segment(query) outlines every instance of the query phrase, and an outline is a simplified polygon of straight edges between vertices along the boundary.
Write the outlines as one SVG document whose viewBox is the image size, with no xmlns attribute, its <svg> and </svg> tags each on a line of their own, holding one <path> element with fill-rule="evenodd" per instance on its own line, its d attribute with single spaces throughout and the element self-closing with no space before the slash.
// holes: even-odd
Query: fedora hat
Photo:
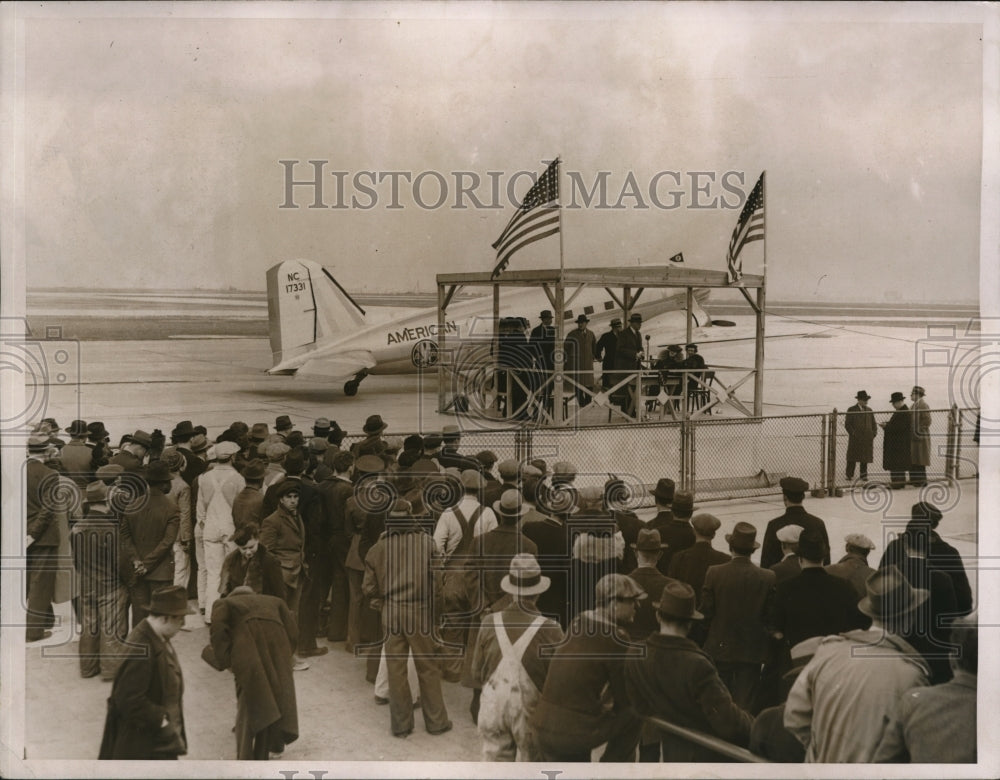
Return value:
<svg viewBox="0 0 1000 780">
<path fill-rule="evenodd" d="M 147 483 L 153 484 L 158 483 L 168 483 L 172 481 L 173 477 L 168 465 L 163 460 L 158 460 L 150 463 L 146 466 L 144 477 Z"/>
<path fill-rule="evenodd" d="M 514 595 L 526 596 L 540 594 L 549 589 L 551 579 L 541 575 L 541 569 L 534 555 L 527 553 L 518 553 L 511 560 L 509 572 L 501 581 L 500 586 L 504 592 Z"/>
<path fill-rule="evenodd" d="M 677 491 L 674 496 L 671 504 L 672 510 L 675 514 L 682 514 L 688 517 L 693 512 L 694 506 L 694 494 L 689 491 Z"/>
<path fill-rule="evenodd" d="M 197 454 L 205 451 L 210 447 L 206 436 L 202 434 L 195 434 L 189 442 L 189 447 L 192 453 Z"/>
<path fill-rule="evenodd" d="M 153 592 L 147 610 L 153 614 L 176 616 L 192 614 L 196 612 L 188 605 L 187 589 L 181 586 L 170 586 L 161 588 Z"/>
<path fill-rule="evenodd" d="M 913 611 L 929 598 L 929 590 L 913 588 L 894 564 L 875 571 L 866 581 L 866 595 L 858 604 L 858 610 L 870 617 L 877 620 L 903 616 Z"/>
<path fill-rule="evenodd" d="M 171 436 L 175 438 L 194 435 L 195 431 L 192 422 L 189 420 L 185 420 L 178 423 L 171 432 Z"/>
<path fill-rule="evenodd" d="M 656 611 L 666 617 L 684 620 L 702 620 L 705 616 L 695 609 L 695 593 L 693 588 L 685 582 L 675 580 L 666 582 L 659 600 L 654 606 Z"/>
<path fill-rule="evenodd" d="M 443 427 L 442 432 L 442 438 L 445 443 L 452 442 L 461 438 L 462 432 L 461 428 L 457 425 L 453 424 L 448 424 Z"/>
<path fill-rule="evenodd" d="M 612 319 L 610 323 L 610 327 L 621 327 L 622 325 L 622 319 L 617 317 Z"/>
<path fill-rule="evenodd" d="M 267 424 L 262 422 L 254 423 L 250 430 L 249 435 L 250 440 L 256 442 L 264 441 L 269 436 L 269 429 Z"/>
<path fill-rule="evenodd" d="M 276 418 L 275 427 L 276 431 L 290 430 L 293 426 L 288 415 L 281 415 Z"/>
<path fill-rule="evenodd" d="M 150 434 L 142 430 L 136 430 L 132 435 L 127 438 L 128 442 L 137 444 L 149 450 L 152 446 L 152 438 Z"/>
<path fill-rule="evenodd" d="M 88 435 L 88 427 L 86 422 L 82 420 L 74 420 L 69 427 L 64 429 L 66 433 L 73 437 L 83 437 Z"/>
<path fill-rule="evenodd" d="M 668 548 L 667 544 L 662 543 L 660 534 L 657 529 L 649 529 L 643 528 L 638 530 L 638 537 L 636 542 L 631 545 L 635 550 L 640 551 L 658 552 Z"/>
<path fill-rule="evenodd" d="M 859 390 L 856 395 L 855 398 L 859 400 L 868 400 L 871 398 L 865 390 Z"/>
<path fill-rule="evenodd" d="M 174 447 L 166 447 L 161 454 L 161 459 L 172 472 L 179 472 L 184 470 L 187 464 L 185 456 Z"/>
<path fill-rule="evenodd" d="M 371 415 L 366 420 L 362 429 L 365 434 L 371 435 L 379 433 L 387 429 L 388 425 L 383 420 L 380 415 Z"/>
<path fill-rule="evenodd" d="M 660 478 L 654 490 L 650 491 L 653 496 L 659 499 L 664 503 L 670 503 L 673 501 L 675 489 L 675 482 L 669 478 Z"/>
<path fill-rule="evenodd" d="M 266 465 L 263 460 L 255 458 L 246 464 L 243 469 L 242 475 L 245 480 L 251 480 L 255 481 L 263 479 L 266 473 Z"/>
<path fill-rule="evenodd" d="M 107 497 L 107 487 L 102 481 L 96 481 L 86 485 L 85 496 L 86 503 L 98 503 L 106 501 Z"/>
<path fill-rule="evenodd" d="M 726 534 L 725 539 L 733 548 L 750 551 L 758 549 L 760 545 L 756 540 L 757 529 L 752 525 L 745 522 L 737 522 L 731 534 Z"/>
<path fill-rule="evenodd" d="M 552 319 L 554 314 L 549 310 L 542 310 L 539 315 L 539 318 L 543 320 L 548 319 Z"/>
<path fill-rule="evenodd" d="M 585 314 L 580 314 L 576 319 L 576 324 L 586 323 L 590 321 Z"/>
<path fill-rule="evenodd" d="M 641 314 L 637 313 L 632 313 L 629 318 L 629 322 L 642 322 L 643 318 Z"/>
<path fill-rule="evenodd" d="M 320 417 L 315 419 L 313 426 L 314 435 L 319 436 L 327 436 L 331 429 L 331 423 L 329 419 L 324 417 Z"/>
<path fill-rule="evenodd" d="M 498 500 L 493 502 L 492 507 L 496 514 L 508 518 L 517 518 L 521 517 L 528 512 L 528 507 L 522 503 L 520 493 L 516 490 L 510 489 L 505 491 Z"/>
<path fill-rule="evenodd" d="M 31 453 L 43 453 L 48 449 L 50 442 L 49 436 L 42 434 L 31 434 L 28 439 L 27 444 L 28 451 Z"/>
<path fill-rule="evenodd" d="M 906 397 L 902 392 L 892 392 L 890 399 L 890 403 L 900 402 L 905 401 Z"/>
<path fill-rule="evenodd" d="M 309 439 L 308 444 L 309 451 L 313 453 L 323 453 L 330 447 L 327 438 L 317 436 Z"/>
<path fill-rule="evenodd" d="M 88 437 L 91 441 L 99 441 L 110 435 L 109 433 L 105 428 L 103 422 L 99 421 L 95 421 L 87 425 Z"/>
</svg>

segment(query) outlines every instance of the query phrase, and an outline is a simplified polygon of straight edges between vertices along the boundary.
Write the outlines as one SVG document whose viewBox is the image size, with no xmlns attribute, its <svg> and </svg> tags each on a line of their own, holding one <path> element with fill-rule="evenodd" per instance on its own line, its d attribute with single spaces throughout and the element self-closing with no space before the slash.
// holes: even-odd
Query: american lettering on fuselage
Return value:
<svg viewBox="0 0 1000 780">
<path fill-rule="evenodd" d="M 401 330 L 388 332 L 386 344 L 389 345 L 435 337 L 439 334 L 439 326 L 436 322 L 414 327 L 407 327 Z M 456 321 L 446 321 L 445 326 L 445 333 L 458 333 L 458 327 Z"/>
</svg>

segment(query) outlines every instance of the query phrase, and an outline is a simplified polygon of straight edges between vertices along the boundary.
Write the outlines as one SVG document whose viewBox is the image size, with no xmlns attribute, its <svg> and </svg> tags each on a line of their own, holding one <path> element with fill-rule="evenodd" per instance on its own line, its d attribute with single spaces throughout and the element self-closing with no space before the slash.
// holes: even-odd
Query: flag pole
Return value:
<svg viewBox="0 0 1000 780">
<path fill-rule="evenodd" d="M 767 270 L 766 251 L 766 239 L 768 223 L 766 216 L 767 201 L 766 192 L 766 169 L 761 173 L 761 188 L 763 227 L 763 256 L 761 285 L 757 290 L 757 309 L 755 363 L 754 390 L 754 417 L 761 417 L 763 410 L 763 374 L 765 354 L 765 335 L 766 275 Z"/>
<path fill-rule="evenodd" d="M 556 157 L 557 162 L 558 190 L 559 195 L 557 199 L 557 204 L 559 208 L 559 247 L 560 277 L 564 268 L 564 251 L 563 238 L 564 226 L 562 218 L 563 211 L 562 206 L 563 180 L 561 158 L 561 154 Z"/>
<path fill-rule="evenodd" d="M 562 217 L 562 174 L 561 153 L 556 158 L 557 182 L 557 201 L 559 225 L 559 273 L 556 288 L 556 305 L 558 309 L 557 313 L 556 352 L 561 356 L 554 368 L 557 376 L 553 389 L 553 416 L 560 424 L 564 422 L 563 409 L 564 386 L 563 381 L 563 372 L 565 367 L 564 338 L 564 318 L 565 292 L 563 284 L 564 258 L 563 224 Z"/>
</svg>

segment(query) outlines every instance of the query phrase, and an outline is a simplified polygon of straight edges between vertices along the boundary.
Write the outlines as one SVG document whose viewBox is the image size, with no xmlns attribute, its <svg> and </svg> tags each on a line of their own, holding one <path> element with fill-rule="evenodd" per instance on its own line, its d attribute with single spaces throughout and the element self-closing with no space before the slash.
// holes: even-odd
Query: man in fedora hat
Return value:
<svg viewBox="0 0 1000 780">
<path fill-rule="evenodd" d="M 734 702 L 711 660 L 688 636 L 692 623 L 704 617 L 695 607 L 695 593 L 688 584 L 672 580 L 664 589 L 655 608 L 660 629 L 646 640 L 644 657 L 630 658 L 626 665 L 626 682 L 628 695 L 635 709 L 640 715 L 658 718 L 680 726 L 713 735 L 733 744 L 747 746 L 752 720 L 748 713 Z M 664 762 L 709 762 L 717 760 L 717 755 L 693 743 L 664 733 L 661 742 Z"/>
<path fill-rule="evenodd" d="M 593 365 L 596 358 L 597 347 L 595 335 L 587 326 L 589 320 L 585 314 L 581 314 L 576 318 L 577 328 L 566 335 L 564 342 L 564 348 L 566 357 L 564 366 L 568 378 L 577 384 L 574 390 L 578 405 L 581 408 L 589 404 L 594 384 L 594 376 Z"/>
<path fill-rule="evenodd" d="M 690 584 L 696 595 L 696 603 L 700 602 L 706 572 L 709 567 L 729 562 L 731 556 L 712 547 L 712 541 L 722 524 L 713 514 L 699 513 L 692 518 L 691 525 L 694 532 L 695 541 L 693 545 L 672 555 L 668 570 L 668 576 Z"/>
<path fill-rule="evenodd" d="M 170 586 L 154 591 L 145 607 L 146 616 L 129 634 L 126 641 L 128 654 L 117 671 L 108 703 L 107 712 L 99 759 L 124 759 L 131 760 L 174 759 L 187 753 L 187 746 L 183 710 L 183 676 L 178 657 L 169 640 L 184 626 L 185 616 L 194 612 L 188 605 L 186 589 L 178 586 Z"/>
<path fill-rule="evenodd" d="M 551 661 L 542 692 L 530 722 L 541 761 L 590 762 L 593 748 L 607 743 L 601 762 L 622 762 L 633 761 L 640 734 L 640 721 L 632 709 L 625 685 L 625 660 L 637 648 L 629 643 L 625 629 L 634 619 L 637 603 L 647 595 L 634 580 L 623 574 L 608 574 L 601 578 L 595 589 L 595 608 L 581 613 L 570 624 L 565 641 L 557 647 Z"/>
<path fill-rule="evenodd" d="M 878 429 L 873 412 L 867 404 L 870 397 L 865 390 L 860 390 L 856 395 L 857 403 L 848 408 L 844 418 L 844 427 L 848 434 L 848 442 L 846 458 L 846 476 L 848 480 L 853 480 L 856 462 L 860 464 L 860 479 L 867 480 L 868 473 L 868 464 L 873 461 L 873 441 L 877 434 Z"/>
<path fill-rule="evenodd" d="M 614 372 L 616 362 L 618 338 L 622 331 L 622 319 L 616 317 L 611 320 L 608 331 L 602 335 L 595 345 L 595 359 L 600 360 L 602 367 L 601 381 L 603 390 L 607 390 L 618 381 Z"/>
<path fill-rule="evenodd" d="M 672 556 L 676 553 L 692 546 L 695 541 L 694 531 L 689 521 L 694 511 L 694 495 L 689 491 L 679 491 L 674 493 L 672 480 L 661 478 L 652 494 L 656 502 L 657 514 L 647 523 L 647 527 L 658 530 L 662 541 L 667 545 L 667 549 L 658 564 L 659 571 L 667 576 Z"/>
<path fill-rule="evenodd" d="M 749 558 L 760 545 L 756 541 L 757 529 L 749 523 L 738 522 L 726 537 L 732 557 L 730 561 L 707 568 L 700 605 L 709 623 L 704 649 L 716 664 L 721 678 L 739 707 L 749 710 L 759 685 L 762 665 L 768 657 L 767 609 L 775 580 L 774 572 L 757 567 Z"/>
<path fill-rule="evenodd" d="M 125 441 L 120 451 L 108 461 L 121 465 L 125 471 L 137 474 L 141 473 L 146 456 L 152 445 L 152 438 L 150 434 L 141 430 L 137 430 L 130 436 L 126 436 Z"/>
<path fill-rule="evenodd" d="M 59 492 L 60 474 L 46 465 L 48 453 L 53 449 L 48 436 L 43 434 L 32 434 L 27 441 L 27 461 L 25 465 L 25 493 L 27 569 L 26 595 L 27 611 L 26 641 L 31 642 L 46 638 L 52 634 L 48 629 L 54 624 L 53 600 L 55 596 L 56 574 L 56 562 L 61 540 L 59 512 L 54 506 L 53 496 Z"/>
<path fill-rule="evenodd" d="M 508 570 L 500 582 L 500 590 L 508 596 L 506 605 L 485 615 L 472 649 L 471 677 L 482 692 L 477 724 L 482 741 L 482 759 L 488 761 L 536 761 L 540 758 L 529 723 L 549 669 L 551 656 L 540 651 L 545 646 L 559 646 L 564 635 L 556 622 L 539 614 L 536 606 L 537 596 L 547 590 L 551 580 L 543 576 L 535 556 L 528 552 L 521 552 L 511 557 Z"/>
<path fill-rule="evenodd" d="M 288 415 L 281 415 L 276 418 L 275 425 L 275 431 L 283 440 L 287 440 L 288 435 L 295 429 Z"/>
<path fill-rule="evenodd" d="M 665 585 L 673 580 L 658 571 L 657 564 L 667 546 L 661 542 L 660 533 L 655 529 L 643 528 L 638 531 L 637 540 L 632 546 L 637 560 L 637 567 L 628 574 L 643 590 L 649 596 L 638 604 L 635 620 L 627 628 L 631 641 L 642 642 L 650 635 L 658 630 L 654 607 Z"/>
<path fill-rule="evenodd" d="M 120 523 L 120 535 L 123 574 L 127 583 L 132 607 L 132 624 L 133 628 L 146 616 L 145 605 L 149 604 L 152 592 L 173 584 L 174 570 L 173 546 L 179 530 L 179 507 L 167 494 L 171 489 L 172 475 L 164 461 L 155 461 L 146 468 L 144 479 L 147 486 L 145 493 L 138 495 L 126 508 Z"/>
<path fill-rule="evenodd" d="M 634 312 L 629 318 L 629 325 L 618 335 L 617 342 L 614 383 L 616 384 L 626 379 L 631 380 L 624 388 L 620 397 L 622 402 L 622 410 L 627 414 L 631 415 L 635 413 L 635 381 L 633 376 L 639 368 L 645 353 L 641 333 L 642 315 Z"/>
<path fill-rule="evenodd" d="M 911 688 L 928 685 L 929 668 L 917 650 L 901 637 L 911 629 L 912 616 L 928 596 L 927 591 L 913 589 L 895 565 L 876 571 L 867 582 L 867 595 L 858 603 L 858 609 L 873 620 L 870 628 L 825 637 L 812 659 L 795 681 L 785 706 L 785 726 L 806 748 L 806 763 L 868 763 L 872 761 L 899 706 L 900 697 Z M 851 724 L 845 728 L 844 717 L 848 712 Z"/>
<path fill-rule="evenodd" d="M 925 393 L 924 388 L 920 386 L 914 386 L 911 391 L 912 406 L 910 412 L 911 416 L 910 425 L 910 460 L 911 464 L 910 475 L 911 484 L 921 487 L 927 483 L 926 468 L 931 462 L 930 428 L 932 420 L 929 406 L 924 399 Z"/>
<path fill-rule="evenodd" d="M 236 498 L 246 485 L 244 477 L 238 473 L 232 463 L 233 458 L 239 451 L 239 446 L 232 442 L 221 442 L 215 446 L 217 463 L 197 477 L 196 521 L 201 533 L 203 548 L 203 564 L 199 560 L 199 605 L 203 602 L 207 610 L 205 617 L 206 623 L 211 621 L 210 607 L 221 596 L 220 583 L 222 567 L 226 557 L 234 548 L 231 538 L 235 529 L 233 507 Z"/>
<path fill-rule="evenodd" d="M 904 488 L 911 463 L 910 452 L 910 416 L 903 392 L 892 392 L 890 402 L 894 410 L 888 421 L 878 423 L 883 429 L 883 455 L 882 462 L 883 468 L 890 473 L 890 487 L 895 490 Z"/>
<path fill-rule="evenodd" d="M 87 436 L 86 445 L 91 452 L 91 470 L 96 472 L 97 469 L 107 464 L 110 457 L 110 450 L 109 446 L 110 434 L 105 428 L 102 421 L 95 421 L 87 424 Z"/>
<path fill-rule="evenodd" d="M 366 554 L 362 590 L 380 612 L 389 682 L 390 725 L 393 736 L 406 737 L 414 730 L 413 700 L 407 676 L 407 659 L 412 652 L 420 691 L 420 702 L 426 730 L 433 735 L 443 734 L 452 728 L 442 694 L 440 670 L 434 637 L 435 624 L 432 561 L 435 555 L 434 543 L 421 523 L 414 518 L 409 503 L 398 498 L 389 510 L 385 531 Z"/>
<path fill-rule="evenodd" d="M 461 443 L 461 430 L 458 425 L 448 424 L 443 427 L 442 434 L 442 446 L 437 459 L 442 468 L 456 467 L 461 471 L 470 469 L 481 472 L 483 468 L 481 463 L 475 458 L 466 456 L 459 453 L 458 449 Z"/>
<path fill-rule="evenodd" d="M 552 384 L 548 381 L 553 369 L 556 329 L 553 325 L 553 313 L 549 310 L 544 310 L 539 313 L 540 324 L 531 330 L 528 337 L 528 345 L 533 358 L 535 372 L 533 377 L 532 386 L 538 389 L 539 396 L 537 400 L 547 406 L 551 402 Z"/>
<path fill-rule="evenodd" d="M 362 428 L 365 438 L 352 444 L 349 449 L 356 458 L 366 455 L 382 456 L 386 449 L 386 445 L 383 434 L 389 426 L 380 415 L 370 415 L 366 420 Z"/>
<path fill-rule="evenodd" d="M 499 525 L 482 536 L 481 555 L 479 562 L 475 566 L 481 576 L 482 606 L 488 608 L 503 600 L 505 592 L 500 585 L 508 572 L 507 564 L 516 554 L 527 553 L 533 556 L 537 554 L 537 545 L 522 533 L 520 523 L 528 511 L 528 507 L 517 490 L 513 488 L 503 491 L 500 498 L 491 504 Z"/>
<path fill-rule="evenodd" d="M 782 478 L 779 483 L 782 490 L 783 502 L 786 509 L 784 514 L 770 521 L 766 528 L 762 544 L 760 564 L 761 568 L 769 568 L 780 561 L 783 556 L 780 543 L 777 538 L 777 531 L 788 525 L 794 524 L 806 529 L 816 529 L 821 533 L 828 552 L 822 563 L 830 564 L 828 535 L 824 521 L 806 511 L 803 505 L 805 495 L 809 488 L 808 482 L 797 477 L 787 476 Z"/>
<path fill-rule="evenodd" d="M 93 473 L 91 463 L 93 452 L 86 444 L 88 434 L 87 423 L 82 420 L 74 420 L 69 427 L 63 430 L 70 436 L 70 441 L 61 449 L 60 458 L 64 474 L 71 479 L 83 490 L 91 480 Z"/>
</svg>

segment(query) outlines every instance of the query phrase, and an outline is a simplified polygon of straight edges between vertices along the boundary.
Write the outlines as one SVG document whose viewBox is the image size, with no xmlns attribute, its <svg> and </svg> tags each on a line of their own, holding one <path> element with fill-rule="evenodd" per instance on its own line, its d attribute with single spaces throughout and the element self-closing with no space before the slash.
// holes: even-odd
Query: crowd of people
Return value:
<svg viewBox="0 0 1000 780">
<path fill-rule="evenodd" d="M 648 491 L 657 513 L 646 523 L 633 511 L 645 501 L 615 477 L 602 485 L 580 484 L 570 462 L 499 460 L 493 452 L 463 453 L 457 425 L 427 436 L 392 437 L 379 414 L 368 417 L 352 445 L 338 424 L 320 417 L 306 436 L 283 414 L 273 424 L 236 422 L 214 437 L 185 419 L 168 436 L 136 430 L 113 447 L 102 422 L 75 421 L 63 431 L 49 419 L 29 438 L 26 474 L 28 643 L 50 634 L 56 558 L 64 545 L 74 553 L 81 675 L 112 681 L 100 758 L 177 758 L 188 750 L 183 711 L 183 665 L 169 640 L 197 610 L 211 630 L 201 659 L 236 678 L 238 759 L 268 759 L 299 736 L 294 678 L 335 643 L 361 658 L 377 704 L 388 704 L 390 734 L 403 739 L 413 731 L 418 710 L 430 735 L 453 728 L 441 686 L 456 683 L 469 688 L 469 716 L 478 726 L 483 760 L 587 761 L 603 745 L 602 762 L 718 761 L 716 752 L 657 725 L 664 721 L 783 762 L 975 761 L 977 635 L 972 592 L 959 553 L 936 532 L 944 515 L 929 502 L 915 503 L 906 530 L 888 544 L 876 568 L 867 559 L 875 544 L 862 534 L 850 534 L 836 563 L 825 522 L 803 506 L 810 485 L 796 476 L 781 479 L 785 512 L 762 528 L 737 521 L 717 547 L 721 522 L 665 476 Z M 948 706 L 947 728 L 934 718 L 941 706 Z"/>
<path fill-rule="evenodd" d="M 671 345 L 654 358 L 641 333 L 643 316 L 636 312 L 630 315 L 628 328 L 624 328 L 621 317 L 612 319 L 608 330 L 598 339 L 588 326 L 589 318 L 585 313 L 577 315 L 575 328 L 566 334 L 562 347 L 564 376 L 571 382 L 566 388 L 567 397 L 575 397 L 579 409 L 588 406 L 599 389 L 608 393 L 615 404 L 628 414 L 635 414 L 636 393 L 629 381 L 638 370 L 647 369 L 657 372 L 661 384 L 675 398 L 697 393 L 702 387 L 696 378 L 706 368 L 705 359 L 698 353 L 698 344 Z M 496 383 L 501 416 L 523 419 L 538 415 L 539 407 L 551 410 L 552 377 L 555 364 L 556 332 L 551 309 L 539 313 L 540 324 L 530 330 L 524 317 L 505 317 L 499 321 Z M 595 376 L 595 363 L 602 365 L 599 383 Z"/>
</svg>

